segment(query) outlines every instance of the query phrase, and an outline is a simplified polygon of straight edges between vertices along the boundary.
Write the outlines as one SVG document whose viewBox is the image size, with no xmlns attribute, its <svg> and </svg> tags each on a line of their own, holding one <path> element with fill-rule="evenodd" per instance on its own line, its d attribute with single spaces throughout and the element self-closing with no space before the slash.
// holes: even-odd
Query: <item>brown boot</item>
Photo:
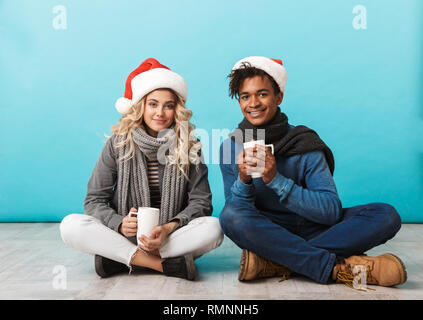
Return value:
<svg viewBox="0 0 423 320">
<path fill-rule="evenodd" d="M 238 280 L 250 280 L 258 278 L 277 276 L 282 276 L 282 281 L 288 278 L 292 272 L 289 269 L 282 265 L 279 265 L 269 260 L 265 259 L 250 251 L 243 249 L 241 258 L 239 271 Z"/>
<path fill-rule="evenodd" d="M 392 254 L 384 254 L 374 257 L 370 257 L 365 255 L 357 256 L 352 256 L 345 259 L 345 264 L 336 264 L 334 268 L 333 267 L 332 279 L 346 284 L 350 287 L 353 287 L 353 281 L 360 273 L 360 271 L 354 271 L 354 266 L 362 266 L 365 268 L 367 284 L 386 286 L 388 287 L 403 284 L 407 279 L 407 275 L 404 264 L 399 258 Z"/>
</svg>

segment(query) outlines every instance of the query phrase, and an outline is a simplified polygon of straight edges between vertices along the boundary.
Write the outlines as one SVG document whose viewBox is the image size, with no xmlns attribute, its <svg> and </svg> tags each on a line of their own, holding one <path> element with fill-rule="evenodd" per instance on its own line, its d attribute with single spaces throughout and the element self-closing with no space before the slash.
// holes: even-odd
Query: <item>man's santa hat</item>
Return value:
<svg viewBox="0 0 423 320">
<path fill-rule="evenodd" d="M 285 69 L 281 60 L 279 59 L 271 59 L 266 57 L 258 56 L 253 56 L 242 59 L 235 64 L 232 70 L 236 70 L 242 68 L 244 63 L 249 63 L 251 66 L 264 71 L 272 77 L 278 85 L 283 94 L 285 90 L 285 85 L 287 81 L 288 77 L 287 73 Z"/>
<path fill-rule="evenodd" d="M 145 95 L 157 89 L 166 88 L 172 89 L 182 97 L 186 102 L 187 98 L 187 85 L 184 79 L 179 75 L 160 63 L 155 58 L 148 58 L 137 68 L 131 72 L 126 81 L 124 97 L 118 99 L 115 105 L 116 109 L 122 114 L 127 113 L 131 107 L 133 105 L 140 101 Z"/>
</svg>

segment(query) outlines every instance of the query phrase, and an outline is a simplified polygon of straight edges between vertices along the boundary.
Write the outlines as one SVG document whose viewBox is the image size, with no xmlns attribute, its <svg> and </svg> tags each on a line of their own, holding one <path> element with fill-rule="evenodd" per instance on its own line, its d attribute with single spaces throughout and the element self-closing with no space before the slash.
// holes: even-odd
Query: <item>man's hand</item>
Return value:
<svg viewBox="0 0 423 320">
<path fill-rule="evenodd" d="M 154 251 L 160 248 L 162 243 L 168 236 L 171 233 L 179 226 L 180 223 L 178 219 L 177 221 L 173 221 L 168 223 L 164 225 L 158 226 L 153 229 L 149 237 L 142 235 L 138 238 L 141 242 L 139 245 L 139 247 L 146 251 Z"/>
<path fill-rule="evenodd" d="M 267 184 L 271 182 L 276 175 L 277 174 L 277 170 L 276 161 L 274 156 L 271 152 L 270 149 L 264 146 L 260 145 L 256 145 L 256 150 L 255 154 L 254 154 L 257 159 L 257 166 L 258 168 L 262 168 L 262 179 L 265 184 Z"/>
<path fill-rule="evenodd" d="M 123 234 L 124 236 L 129 237 L 136 236 L 137 232 L 137 217 L 130 217 L 130 214 L 129 214 L 123 218 L 122 223 L 119 228 L 119 233 Z M 137 209 L 133 208 L 131 208 L 130 213 L 137 213 Z"/>
<path fill-rule="evenodd" d="M 271 153 L 270 149 L 264 146 L 260 145 L 256 145 L 252 148 L 244 149 L 239 155 L 237 159 L 238 167 L 239 172 L 241 181 L 246 184 L 250 184 L 252 180 L 251 174 L 254 172 L 257 172 L 261 174 L 264 183 L 270 183 L 273 179 L 277 172 L 275 156 Z"/>
<path fill-rule="evenodd" d="M 245 184 L 251 184 L 252 180 L 251 173 L 254 168 L 252 164 L 254 159 L 252 158 L 253 150 L 254 149 L 245 149 L 238 155 L 237 160 L 238 167 L 240 178 L 240 180 Z"/>
</svg>

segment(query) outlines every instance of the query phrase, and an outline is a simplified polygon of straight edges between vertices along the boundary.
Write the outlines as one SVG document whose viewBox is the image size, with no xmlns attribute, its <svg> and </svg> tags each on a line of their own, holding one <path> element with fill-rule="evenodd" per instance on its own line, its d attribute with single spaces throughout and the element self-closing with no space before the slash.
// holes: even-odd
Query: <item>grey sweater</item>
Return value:
<svg viewBox="0 0 423 320">
<path fill-rule="evenodd" d="M 118 156 L 116 150 L 113 145 L 113 139 L 109 138 L 105 144 L 87 185 L 87 193 L 84 202 L 84 214 L 90 215 L 99 219 L 105 225 L 118 232 L 119 227 L 123 220 L 124 216 L 117 213 L 117 209 L 118 199 L 115 190 L 117 183 L 117 160 Z M 202 216 L 211 216 L 212 212 L 212 196 L 208 180 L 208 167 L 204 164 L 200 163 L 198 167 L 191 165 L 189 173 L 189 180 L 186 185 L 184 200 L 181 211 L 171 220 L 180 219 L 180 227 L 185 225 L 194 218 Z M 162 184 L 164 169 L 164 165 L 159 165 L 159 171 L 160 191 L 162 188 Z"/>
</svg>

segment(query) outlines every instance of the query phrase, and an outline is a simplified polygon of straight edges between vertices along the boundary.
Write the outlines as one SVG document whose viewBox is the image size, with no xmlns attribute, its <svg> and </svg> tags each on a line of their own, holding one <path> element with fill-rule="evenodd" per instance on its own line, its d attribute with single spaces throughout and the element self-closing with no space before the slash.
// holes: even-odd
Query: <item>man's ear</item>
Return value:
<svg viewBox="0 0 423 320">
<path fill-rule="evenodd" d="M 281 90 L 277 95 L 276 98 L 277 96 L 277 104 L 278 106 L 282 103 L 284 94 L 283 93 Z"/>
</svg>

